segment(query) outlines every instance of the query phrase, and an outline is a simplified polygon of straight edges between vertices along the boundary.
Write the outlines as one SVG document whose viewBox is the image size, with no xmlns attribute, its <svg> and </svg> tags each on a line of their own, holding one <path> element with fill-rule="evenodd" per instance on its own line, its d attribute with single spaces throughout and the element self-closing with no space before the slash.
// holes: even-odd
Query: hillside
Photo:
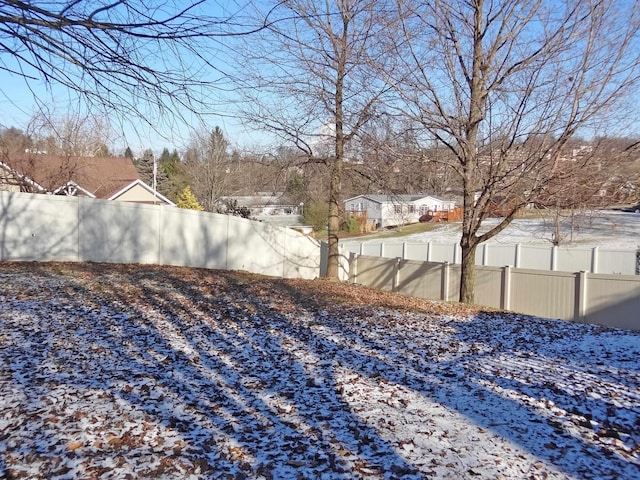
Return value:
<svg viewBox="0 0 640 480">
<path fill-rule="evenodd" d="M 433 303 L 327 281 L 284 280 L 242 273 L 140 265 L 0 263 L 0 478 L 86 478 L 362 479 L 481 478 L 587 479 L 640 478 L 640 333 L 485 311 L 456 304 Z"/>
</svg>

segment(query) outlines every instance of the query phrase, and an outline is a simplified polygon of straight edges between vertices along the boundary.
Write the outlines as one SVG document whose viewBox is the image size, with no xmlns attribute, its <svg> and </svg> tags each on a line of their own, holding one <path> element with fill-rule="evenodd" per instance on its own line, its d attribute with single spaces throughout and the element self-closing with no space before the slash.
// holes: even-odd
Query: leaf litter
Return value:
<svg viewBox="0 0 640 480">
<path fill-rule="evenodd" d="M 329 281 L 284 280 L 243 273 L 156 266 L 52 263 L 0 263 L 0 478 L 68 479 L 207 478 L 216 479 L 377 479 L 468 478 L 589 479 L 640 478 L 640 333 L 493 311 L 451 303 L 434 303 Z"/>
</svg>

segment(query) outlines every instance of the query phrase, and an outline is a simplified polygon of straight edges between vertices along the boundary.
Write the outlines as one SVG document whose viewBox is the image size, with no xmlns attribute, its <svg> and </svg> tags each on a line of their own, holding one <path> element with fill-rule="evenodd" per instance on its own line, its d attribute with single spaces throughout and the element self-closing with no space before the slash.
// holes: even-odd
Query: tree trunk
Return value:
<svg viewBox="0 0 640 480">
<path fill-rule="evenodd" d="M 346 71 L 347 40 L 350 19 L 343 16 L 343 24 L 342 35 L 339 39 L 339 44 L 337 60 L 335 90 L 334 94 L 335 106 L 335 156 L 332 163 L 331 177 L 329 188 L 328 248 L 327 278 L 339 280 L 339 267 L 340 263 L 339 246 L 340 216 L 340 209 L 342 178 L 345 146 L 344 119 L 344 86 Z"/>
<path fill-rule="evenodd" d="M 467 243 L 466 245 L 462 244 L 462 255 L 460 289 L 460 302 L 468 304 L 474 304 L 475 263 L 477 244 L 473 243 Z"/>
<path fill-rule="evenodd" d="M 482 71 L 483 55 L 482 37 L 480 33 L 483 28 L 483 1 L 481 0 L 476 4 L 474 15 L 475 35 L 473 45 L 472 75 L 468 82 L 470 90 L 470 101 L 468 117 L 465 128 L 464 142 L 462 142 L 461 149 L 463 155 L 460 161 L 463 173 L 463 206 L 464 210 L 463 215 L 462 235 L 460 244 L 462 248 L 462 264 L 460 286 L 460 301 L 469 304 L 474 303 L 475 263 L 475 253 L 478 242 L 475 235 L 480 225 L 480 221 L 477 217 L 475 194 L 477 189 L 478 179 L 477 163 L 479 126 L 483 119 L 486 103 L 486 93 Z"/>
<path fill-rule="evenodd" d="M 333 165 L 329 188 L 329 207 L 328 230 L 328 260 L 326 276 L 331 279 L 339 279 L 339 261 L 340 257 L 339 252 L 340 207 L 341 181 L 343 165 L 342 158 L 335 158 Z"/>
<path fill-rule="evenodd" d="M 554 219 L 554 224 L 553 228 L 554 228 L 552 235 L 552 241 L 553 245 L 558 246 L 560 245 L 561 241 L 560 217 L 560 214 L 559 209 L 556 209 Z"/>
</svg>

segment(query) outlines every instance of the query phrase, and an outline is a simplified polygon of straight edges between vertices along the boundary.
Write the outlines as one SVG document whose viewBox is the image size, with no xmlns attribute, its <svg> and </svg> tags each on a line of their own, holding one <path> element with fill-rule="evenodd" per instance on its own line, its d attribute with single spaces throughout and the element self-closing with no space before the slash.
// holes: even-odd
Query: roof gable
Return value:
<svg viewBox="0 0 640 480">
<path fill-rule="evenodd" d="M 426 195 L 395 195 L 373 194 L 367 194 L 363 195 L 359 195 L 345 200 L 344 203 L 360 199 L 366 199 L 378 204 L 389 204 L 412 203 L 425 199 L 429 199 L 437 201 L 442 201 L 442 200 L 432 196 Z"/>
<path fill-rule="evenodd" d="M 149 186 L 144 182 L 139 179 L 130 183 L 120 190 L 116 192 L 107 199 L 110 200 L 116 200 L 130 192 L 137 187 L 145 191 L 149 194 L 149 199 L 155 199 L 159 201 L 168 205 L 175 206 L 173 202 L 158 192 L 153 190 L 153 188 Z"/>
</svg>

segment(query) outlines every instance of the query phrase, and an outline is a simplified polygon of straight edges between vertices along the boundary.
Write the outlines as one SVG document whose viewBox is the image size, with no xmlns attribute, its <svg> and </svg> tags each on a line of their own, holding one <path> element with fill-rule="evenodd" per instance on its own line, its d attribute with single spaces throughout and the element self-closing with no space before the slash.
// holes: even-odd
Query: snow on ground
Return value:
<svg viewBox="0 0 640 480">
<path fill-rule="evenodd" d="M 628 213 L 619 211 L 607 210 L 578 215 L 573 220 L 573 230 L 571 226 L 571 218 L 566 217 L 561 220 L 561 236 L 563 245 L 584 246 L 591 247 L 595 246 L 617 250 L 636 250 L 640 245 L 640 214 Z M 548 218 L 518 218 L 505 230 L 486 243 L 493 244 L 514 244 L 519 243 L 551 245 L 553 226 L 552 220 Z M 406 236 L 401 239 L 405 241 L 419 241 L 439 243 L 459 243 L 461 228 L 460 223 L 439 225 L 435 230 Z M 498 224 L 501 219 L 497 218 L 491 218 L 484 222 L 480 234 Z M 372 241 L 381 241 L 377 239 Z"/>
<path fill-rule="evenodd" d="M 640 478 L 640 333 L 487 311 L 465 316 L 442 304 L 431 313 L 365 305 L 378 295 L 362 287 L 344 286 L 355 301 L 350 307 L 334 295 L 322 296 L 323 282 L 284 281 L 228 272 L 137 266 L 18 264 L 0 263 L 0 478 L 45 479 L 199 478 L 224 479 L 432 479 L 631 479 Z"/>
</svg>

